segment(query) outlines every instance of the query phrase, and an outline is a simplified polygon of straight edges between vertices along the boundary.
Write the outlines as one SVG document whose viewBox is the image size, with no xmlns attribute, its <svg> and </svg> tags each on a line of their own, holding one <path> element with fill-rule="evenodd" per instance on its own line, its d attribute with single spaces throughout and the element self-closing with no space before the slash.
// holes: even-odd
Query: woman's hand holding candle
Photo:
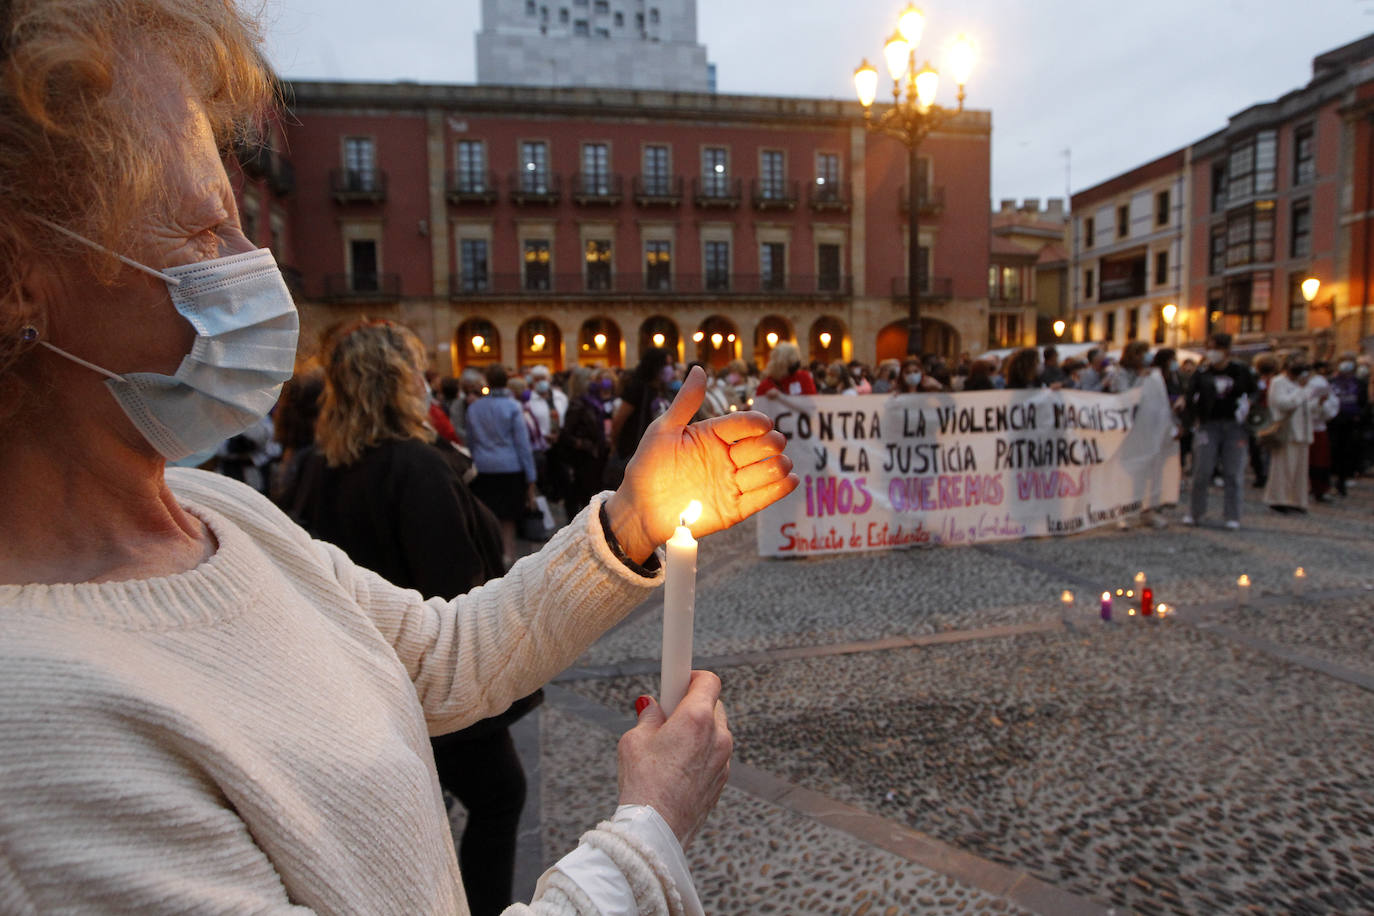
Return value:
<svg viewBox="0 0 1374 916">
<path fill-rule="evenodd" d="M 649 804 L 662 816 L 685 848 L 702 825 L 722 793 L 727 780 L 733 744 L 723 704 L 719 700 L 721 685 L 716 675 L 705 671 L 694 671 L 684 698 L 669 721 L 658 704 L 651 702 L 640 713 L 637 725 L 621 737 L 618 748 L 620 804 Z"/>
<path fill-rule="evenodd" d="M 754 411 L 739 411 L 691 425 L 706 391 L 706 375 L 700 368 L 693 368 L 668 410 L 649 426 L 626 470 L 623 484 L 605 503 L 612 530 L 627 556 L 640 563 L 675 533 L 683 508 L 693 500 L 701 501 L 703 514 L 690 528 L 696 538 L 731 526 L 793 491 L 800 481 L 791 473 L 792 463 L 782 452 L 786 442 L 767 416 Z"/>
</svg>

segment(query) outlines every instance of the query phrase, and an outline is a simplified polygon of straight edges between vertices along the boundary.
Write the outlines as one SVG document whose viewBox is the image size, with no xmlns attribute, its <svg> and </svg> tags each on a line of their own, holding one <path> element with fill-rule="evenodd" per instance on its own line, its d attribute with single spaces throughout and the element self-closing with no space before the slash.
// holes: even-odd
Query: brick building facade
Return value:
<svg viewBox="0 0 1374 916">
<path fill-rule="evenodd" d="M 257 215 L 257 239 L 274 246 L 297 287 L 306 349 L 322 330 L 360 314 L 394 317 L 417 329 L 443 372 L 498 361 L 510 366 L 634 365 L 645 347 L 661 342 L 684 357 L 719 365 L 737 356 L 763 364 L 776 341 L 795 340 L 808 358 L 874 360 L 906 351 L 906 156 L 898 142 L 865 132 L 859 106 L 838 101 L 619 90 L 312 82 L 287 85 L 288 110 L 271 153 L 256 157 L 240 186 L 241 207 Z M 922 146 L 921 243 L 924 264 L 923 330 L 928 351 L 982 350 L 987 328 L 990 159 L 990 117 L 970 110 Z M 284 167 L 295 173 L 288 189 L 277 174 Z"/>
</svg>

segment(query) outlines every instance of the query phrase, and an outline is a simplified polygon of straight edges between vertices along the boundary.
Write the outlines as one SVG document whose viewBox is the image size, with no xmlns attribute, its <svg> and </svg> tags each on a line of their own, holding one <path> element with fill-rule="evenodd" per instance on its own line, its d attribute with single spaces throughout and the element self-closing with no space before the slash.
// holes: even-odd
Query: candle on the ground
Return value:
<svg viewBox="0 0 1374 916">
<path fill-rule="evenodd" d="M 1142 571 L 1138 571 L 1134 577 L 1134 583 L 1137 590 L 1141 588 L 1147 583 L 1146 574 Z"/>
<path fill-rule="evenodd" d="M 1152 590 L 1148 587 L 1143 587 L 1140 592 L 1141 614 L 1144 616 L 1152 616 L 1153 612 L 1153 597 Z"/>
<path fill-rule="evenodd" d="M 1112 611 L 1113 601 L 1110 591 L 1104 591 L 1101 596 L 1100 613 L 1102 621 L 1110 621 L 1112 618 Z"/>
<path fill-rule="evenodd" d="M 700 517 L 702 506 L 694 499 L 680 517 L 680 525 L 666 544 L 667 559 L 665 573 L 664 614 L 662 641 L 661 681 L 659 702 L 666 715 L 670 715 L 685 695 L 691 674 L 697 551 L 697 544 L 688 527 Z"/>
<path fill-rule="evenodd" d="M 1242 574 L 1237 578 L 1238 596 L 1238 602 L 1242 607 L 1246 605 L 1248 599 L 1250 586 L 1250 579 L 1247 574 Z"/>
<path fill-rule="evenodd" d="M 1069 590 L 1064 590 L 1061 594 L 1061 602 L 1063 610 L 1065 614 L 1071 616 L 1074 609 L 1075 600 L 1074 593 Z"/>
</svg>

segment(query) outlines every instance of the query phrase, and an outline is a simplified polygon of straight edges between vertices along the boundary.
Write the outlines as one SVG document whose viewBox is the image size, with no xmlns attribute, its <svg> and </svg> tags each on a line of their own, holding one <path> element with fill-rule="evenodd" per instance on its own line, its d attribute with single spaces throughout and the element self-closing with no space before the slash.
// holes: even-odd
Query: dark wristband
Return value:
<svg viewBox="0 0 1374 916">
<path fill-rule="evenodd" d="M 643 565 L 635 562 L 627 556 L 613 533 L 604 501 L 600 504 L 599 517 L 604 538 L 608 547 L 616 558 L 629 569 L 642 577 L 649 578 L 654 578 L 661 565 L 657 553 L 653 553 Z"/>
</svg>

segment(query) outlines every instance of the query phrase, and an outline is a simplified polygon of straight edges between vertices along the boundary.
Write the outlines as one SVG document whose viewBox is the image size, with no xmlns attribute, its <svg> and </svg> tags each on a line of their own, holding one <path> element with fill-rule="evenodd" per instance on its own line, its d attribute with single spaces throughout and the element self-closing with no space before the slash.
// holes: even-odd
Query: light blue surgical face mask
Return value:
<svg viewBox="0 0 1374 916">
<path fill-rule="evenodd" d="M 196 330 L 192 348 L 172 376 L 155 373 L 113 373 L 42 340 L 36 341 L 63 357 L 109 377 L 106 385 L 138 431 L 170 462 L 214 446 L 260 421 L 277 402 L 283 383 L 293 375 L 299 320 L 294 303 L 270 249 L 257 250 L 159 271 L 112 252 L 122 262 L 166 281 L 175 308 Z M 60 226 L 42 220 L 53 229 L 101 251 L 109 250 Z M 37 340 L 36 329 L 25 328 L 25 339 Z"/>
</svg>

